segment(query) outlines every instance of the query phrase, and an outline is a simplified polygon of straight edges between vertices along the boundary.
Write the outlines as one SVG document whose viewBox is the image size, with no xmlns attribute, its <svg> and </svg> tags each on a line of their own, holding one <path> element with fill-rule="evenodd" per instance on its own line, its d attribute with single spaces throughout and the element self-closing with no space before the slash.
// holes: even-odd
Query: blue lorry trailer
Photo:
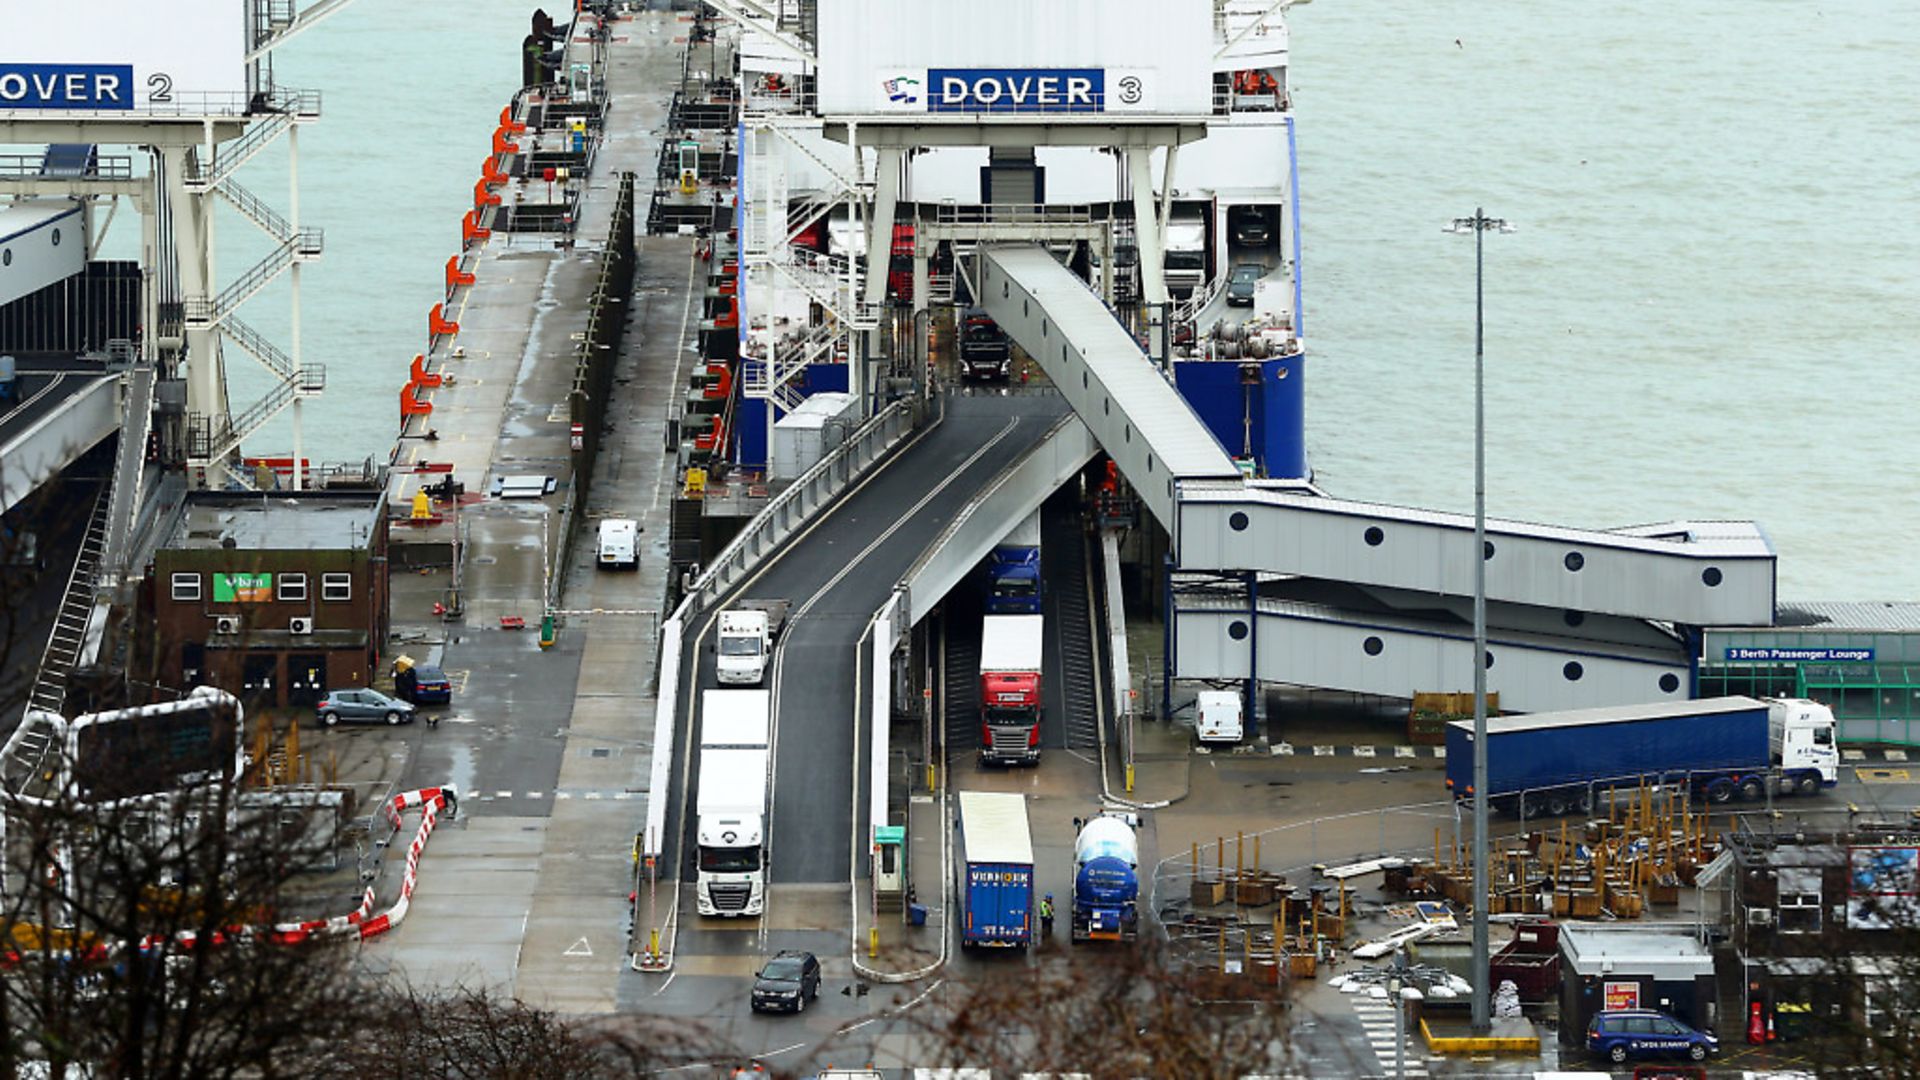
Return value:
<svg viewBox="0 0 1920 1080">
<path fill-rule="evenodd" d="M 968 791 L 959 793 L 959 815 L 956 834 L 956 890 L 960 903 L 960 939 L 963 947 L 1028 948 L 1034 944 L 1034 872 L 1031 842 L 1024 795 Z"/>
<path fill-rule="evenodd" d="M 1831 712 L 1815 701 L 1722 697 L 1706 699 L 1488 718 L 1488 795 L 1494 810 L 1531 815 L 1590 811 L 1598 795 L 1611 786 L 1634 786 L 1641 782 L 1688 784 L 1711 803 L 1764 796 L 1770 783 L 1790 792 L 1809 794 L 1838 781 Z M 1454 798 L 1473 796 L 1473 722 L 1462 720 L 1449 723 L 1446 733 L 1447 787 Z"/>
</svg>

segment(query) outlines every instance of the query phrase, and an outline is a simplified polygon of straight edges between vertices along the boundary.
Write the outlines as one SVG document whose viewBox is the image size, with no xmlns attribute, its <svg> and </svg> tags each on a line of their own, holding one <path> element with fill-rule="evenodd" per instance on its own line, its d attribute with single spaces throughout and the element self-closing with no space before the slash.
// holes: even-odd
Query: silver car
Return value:
<svg viewBox="0 0 1920 1080">
<path fill-rule="evenodd" d="M 318 718 L 323 725 L 331 727 L 343 720 L 369 722 L 383 721 L 391 726 L 414 720 L 415 707 L 411 704 L 371 689 L 347 689 L 328 692 L 315 706 Z"/>
</svg>

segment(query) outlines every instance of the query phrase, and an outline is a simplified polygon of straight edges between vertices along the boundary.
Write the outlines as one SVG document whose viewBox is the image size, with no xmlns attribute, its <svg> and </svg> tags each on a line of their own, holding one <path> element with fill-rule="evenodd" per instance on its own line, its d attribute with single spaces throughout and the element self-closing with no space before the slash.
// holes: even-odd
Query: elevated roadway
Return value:
<svg viewBox="0 0 1920 1080">
<path fill-rule="evenodd" d="M 15 402 L 0 405 L 0 511 L 12 509 L 34 489 L 69 466 L 120 428 L 121 412 L 118 375 L 108 373 L 99 361 L 20 355 Z"/>
</svg>

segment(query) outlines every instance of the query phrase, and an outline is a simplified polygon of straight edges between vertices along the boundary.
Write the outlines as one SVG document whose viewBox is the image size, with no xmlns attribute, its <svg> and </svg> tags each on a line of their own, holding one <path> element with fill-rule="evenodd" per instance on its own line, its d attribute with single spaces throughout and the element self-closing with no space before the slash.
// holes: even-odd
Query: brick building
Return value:
<svg viewBox="0 0 1920 1080">
<path fill-rule="evenodd" d="M 378 669 L 389 622 L 386 497 L 381 491 L 250 493 L 195 493 L 189 496 L 180 518 L 155 555 L 146 589 L 160 682 L 180 689 L 209 684 L 235 693 L 251 708 L 309 705 L 329 689 L 366 685 Z"/>
</svg>

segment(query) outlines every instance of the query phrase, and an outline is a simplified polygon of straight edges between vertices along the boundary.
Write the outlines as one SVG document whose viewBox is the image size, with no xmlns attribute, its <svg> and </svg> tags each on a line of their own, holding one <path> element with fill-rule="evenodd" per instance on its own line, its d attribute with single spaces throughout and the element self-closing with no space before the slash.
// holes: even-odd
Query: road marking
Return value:
<svg viewBox="0 0 1920 1080">
<path fill-rule="evenodd" d="M 599 800 L 604 796 L 599 792 L 586 792 L 583 798 L 590 800 Z"/>
<path fill-rule="evenodd" d="M 1861 761 L 1865 760 L 1865 751 L 1857 749 L 1846 749 L 1842 751 L 1843 759 L 1847 761 Z"/>
<path fill-rule="evenodd" d="M 1292 744 L 1285 742 L 1281 742 L 1273 748 L 1275 754 L 1279 756 L 1293 756 L 1296 752 L 1295 748 Z"/>
<path fill-rule="evenodd" d="M 1412 746 L 1394 746 L 1395 758 L 1414 758 L 1416 755 L 1416 748 Z"/>
<path fill-rule="evenodd" d="M 1444 759 L 1446 756 L 1446 748 L 1443 746 L 1436 746 L 1432 748 L 1434 752 L 1433 756 L 1440 759 Z"/>
<path fill-rule="evenodd" d="M 1907 751 L 1903 749 L 1894 748 L 1890 748 L 1885 751 L 1885 759 L 1890 762 L 1905 762 L 1909 760 Z"/>
<path fill-rule="evenodd" d="M 1864 783 L 1895 783 L 1908 782 L 1910 778 L 1910 770 L 1905 768 L 1884 768 L 1856 767 L 1854 771 L 1858 780 Z"/>
<path fill-rule="evenodd" d="M 1372 758 L 1376 756 L 1376 748 L 1371 745 L 1363 745 L 1353 747 L 1353 754 L 1358 757 Z"/>
<path fill-rule="evenodd" d="M 594 955 L 587 938 L 583 936 L 565 950 L 562 955 L 569 957 L 590 957 Z"/>
<path fill-rule="evenodd" d="M 509 799 L 513 797 L 514 793 L 511 791 L 499 791 L 495 793 L 495 798 L 504 799 Z"/>
<path fill-rule="evenodd" d="M 553 796 L 557 800 L 563 800 L 572 798 L 572 793 L 564 791 L 556 791 Z M 529 798 L 539 798 L 538 793 L 529 793 Z"/>
<path fill-rule="evenodd" d="M 1328 745 L 1315 745 L 1312 749 L 1314 757 L 1333 756 L 1335 752 L 1335 747 Z"/>
</svg>

